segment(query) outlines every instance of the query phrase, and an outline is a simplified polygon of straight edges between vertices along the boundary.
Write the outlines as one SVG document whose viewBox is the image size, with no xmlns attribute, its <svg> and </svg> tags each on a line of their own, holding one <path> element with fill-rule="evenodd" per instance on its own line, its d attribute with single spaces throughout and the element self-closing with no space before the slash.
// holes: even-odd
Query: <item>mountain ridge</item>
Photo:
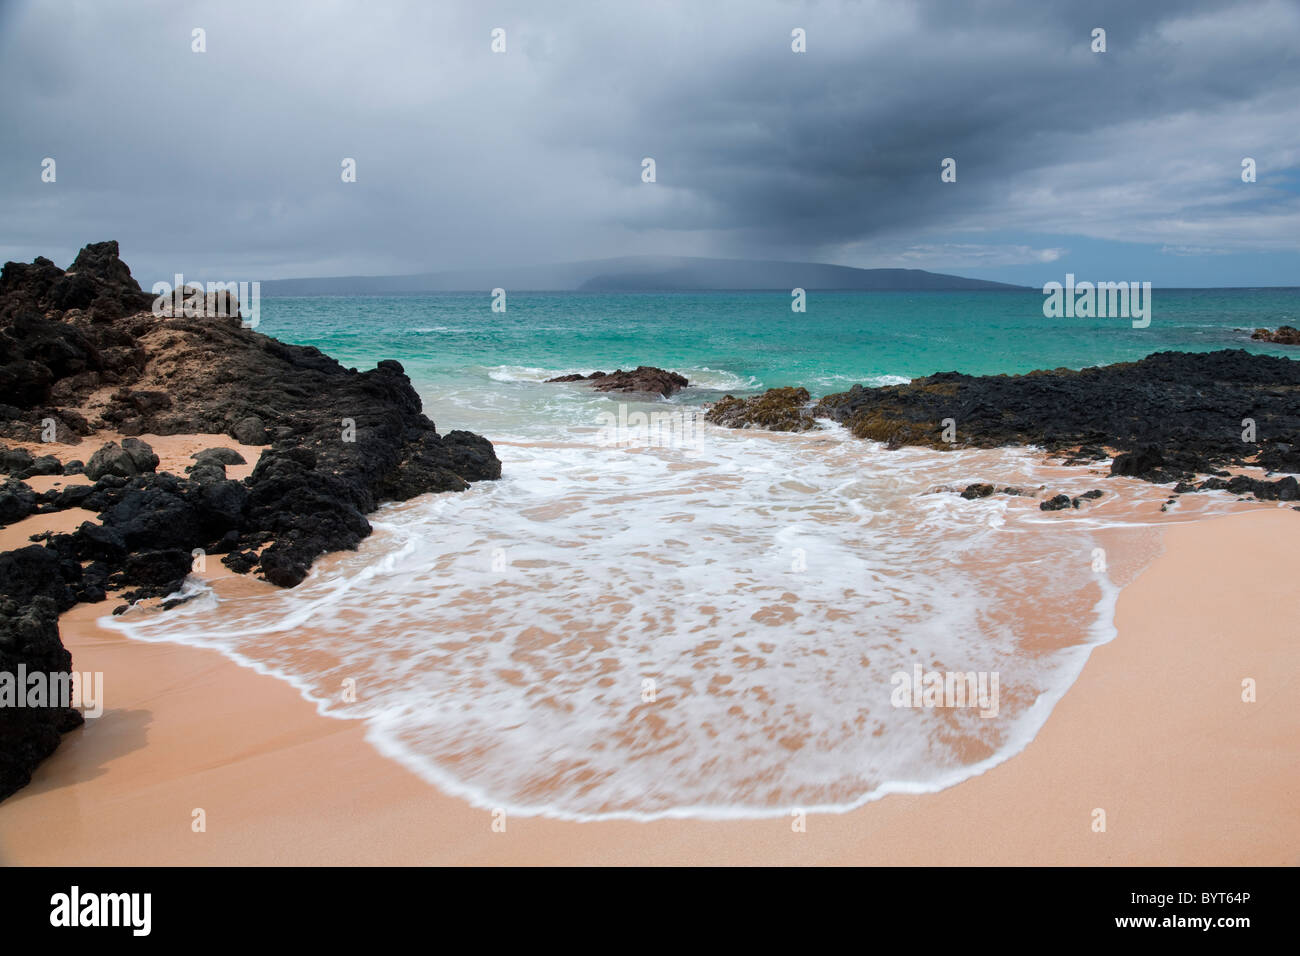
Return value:
<svg viewBox="0 0 1300 956">
<path fill-rule="evenodd" d="M 269 296 L 376 294 L 485 291 L 498 287 L 513 291 L 585 291 L 608 292 L 660 291 L 757 291 L 802 289 L 824 291 L 1022 291 L 1033 288 L 914 269 L 867 269 L 821 263 L 672 256 L 629 256 L 595 260 L 489 270 L 477 269 L 395 275 L 288 278 L 262 281 L 261 292 Z"/>
</svg>

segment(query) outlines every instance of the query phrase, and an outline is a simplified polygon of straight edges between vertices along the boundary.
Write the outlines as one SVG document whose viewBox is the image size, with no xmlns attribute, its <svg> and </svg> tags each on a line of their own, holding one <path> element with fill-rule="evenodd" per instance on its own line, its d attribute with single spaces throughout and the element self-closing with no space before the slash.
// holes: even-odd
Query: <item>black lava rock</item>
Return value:
<svg viewBox="0 0 1300 956">
<path fill-rule="evenodd" d="M 427 416 L 400 363 L 385 360 L 368 372 L 346 369 L 316 349 L 282 343 L 240 325 L 237 308 L 223 317 L 152 314 L 153 297 L 144 293 L 110 241 L 85 247 L 66 273 L 47 259 L 4 265 L 0 279 L 0 438 L 30 443 L 45 439 L 53 419 L 56 443 L 73 444 L 103 428 L 125 435 L 194 433 L 232 436 L 246 444 L 268 446 L 247 480 L 230 480 L 225 468 L 246 461 L 234 448 L 212 447 L 197 453 L 186 477 L 157 472 L 159 457 L 135 436 L 104 445 L 83 465 L 0 445 L 0 470 L 14 477 L 0 489 L 0 521 L 48 510 L 81 507 L 98 514 L 101 523 L 85 522 L 72 534 L 44 536 L 40 544 L 0 554 L 0 597 L 7 600 L 0 624 L 40 638 L 0 647 L 0 660 L 67 660 L 57 636 L 57 613 L 78 601 L 101 601 L 114 589 L 126 600 L 166 596 L 184 582 L 195 548 L 224 555 L 224 564 L 241 572 L 260 570 L 271 583 L 290 587 L 304 579 L 317 555 L 356 547 L 372 529 L 365 516 L 384 501 L 467 489 L 471 482 L 500 478 L 501 468 L 490 441 L 460 430 L 442 436 Z M 55 713 L 37 720 L 0 725 L 0 798 L 22 784 L 34 763 L 52 750 L 71 717 Z M 83 472 L 94 485 L 77 484 L 38 495 L 19 480 L 26 475 Z M 92 393 L 108 395 L 89 422 L 81 410 Z"/>
<path fill-rule="evenodd" d="M 50 685 L 59 686 L 50 679 L 71 674 L 71 656 L 60 642 L 57 623 L 59 607 L 53 599 L 43 594 L 36 594 L 22 601 L 0 596 L 0 674 L 13 675 L 10 679 L 16 682 L 20 669 L 28 675 L 41 674 Z M 28 783 L 36 766 L 57 748 L 62 734 L 83 723 L 82 715 L 69 705 L 70 700 L 52 700 L 47 697 L 44 706 L 16 706 L 17 701 L 0 701 L 0 801 Z M 23 693 L 27 688 L 13 687 L 14 693 Z"/>
<path fill-rule="evenodd" d="M 10 477 L 0 487 L 0 525 L 11 524 L 28 516 L 36 511 L 37 497 L 30 487 L 23 482 Z"/>
<path fill-rule="evenodd" d="M 1141 477 L 1150 475 L 1158 470 L 1166 463 L 1158 447 L 1147 445 L 1134 452 L 1117 455 L 1112 463 L 1111 474 L 1124 476 Z"/>
<path fill-rule="evenodd" d="M 136 438 L 125 438 L 121 444 L 109 441 L 94 453 L 85 467 L 85 473 L 91 480 L 98 480 L 107 475 L 112 475 L 127 478 L 146 472 L 154 471 L 159 463 L 159 459 L 150 446 Z"/>
</svg>

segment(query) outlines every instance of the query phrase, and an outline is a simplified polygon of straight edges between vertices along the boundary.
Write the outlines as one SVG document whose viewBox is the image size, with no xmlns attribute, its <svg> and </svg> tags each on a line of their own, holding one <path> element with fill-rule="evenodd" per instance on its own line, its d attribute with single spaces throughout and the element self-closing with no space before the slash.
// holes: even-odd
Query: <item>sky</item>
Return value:
<svg viewBox="0 0 1300 956">
<path fill-rule="evenodd" d="M 1091 281 L 1149 281 L 1158 286 L 1300 286 L 1300 2 L 1196 0 L 964 0 L 549 2 L 353 0 L 136 0 L 130 3 L 0 0 L 0 260 L 48 257 L 66 266 L 84 243 L 114 238 L 142 284 L 173 276 L 224 281 L 517 266 L 640 254 L 794 259 L 864 267 L 907 267 L 1038 286 L 1071 273 Z M 944 159 L 956 160 L 956 182 L 941 181 Z M 1242 182 L 1243 159 L 1255 160 L 1256 182 Z M 343 182 L 343 160 L 356 160 L 356 182 Z M 655 160 L 655 182 L 643 182 L 643 159 Z M 1106 52 L 1094 52 L 1093 29 L 1105 30 Z M 793 30 L 804 30 L 806 52 L 793 51 Z M 504 30 L 504 53 L 492 50 L 495 29 Z"/>
</svg>

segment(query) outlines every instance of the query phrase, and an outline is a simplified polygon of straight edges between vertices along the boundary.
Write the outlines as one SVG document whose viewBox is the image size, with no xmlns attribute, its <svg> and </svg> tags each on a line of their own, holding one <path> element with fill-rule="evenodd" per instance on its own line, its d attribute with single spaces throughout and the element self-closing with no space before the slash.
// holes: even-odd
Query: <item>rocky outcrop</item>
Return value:
<svg viewBox="0 0 1300 956">
<path fill-rule="evenodd" d="M 427 492 L 464 491 L 472 482 L 499 478 L 502 468 L 489 441 L 465 431 L 438 433 L 399 363 L 386 360 L 368 372 L 347 369 L 315 348 L 288 345 L 244 327 L 236 305 L 195 316 L 170 308 L 158 315 L 119 257 L 116 243 L 99 243 L 85 248 L 67 273 L 42 258 L 29 265 L 7 262 L 0 276 L 0 437 L 48 443 L 53 422 L 53 449 L 104 428 L 126 435 L 196 433 L 230 436 L 243 443 L 268 446 L 248 479 L 230 480 L 225 467 L 243 460 L 233 449 L 213 448 L 198 454 L 185 477 L 157 472 L 158 456 L 134 436 L 102 446 L 84 466 L 93 485 L 76 484 L 37 495 L 20 478 L 66 470 L 56 457 L 0 448 L 0 469 L 12 475 L 0 491 L 0 521 L 77 506 L 98 513 L 101 523 L 86 522 L 72 534 L 45 535 L 41 545 L 0 554 L 0 596 L 12 603 L 0 618 L 0 665 L 67 665 L 50 654 L 49 635 L 59 650 L 56 612 L 78 601 L 101 601 L 115 591 L 124 599 L 171 594 L 189 572 L 195 548 L 283 587 L 298 585 L 321 553 L 355 547 L 372 530 L 366 516 L 385 500 L 404 500 Z M 40 730 L 0 708 L 0 744 L 17 739 L 11 763 L 0 763 L 0 795 L 11 791 L 50 748 L 48 728 L 66 726 L 66 715 L 50 714 Z M 37 577 L 56 610 L 35 606 Z"/>
<path fill-rule="evenodd" d="M 1035 445 L 1075 462 L 1098 458 L 1099 445 L 1116 450 L 1113 473 L 1164 482 L 1215 472 L 1231 465 L 1257 464 L 1272 471 L 1300 472 L 1300 364 L 1290 359 L 1226 350 L 1209 353 L 1159 352 L 1139 361 L 1078 370 L 1059 369 L 1012 376 L 969 376 L 954 372 L 936 374 L 904 385 L 869 388 L 859 385 L 819 400 L 813 414 L 843 423 L 857 436 L 897 445 L 925 445 L 936 448 Z M 1256 442 L 1243 441 L 1246 419 L 1253 423 Z M 952 432 L 945 437 L 946 420 L 951 418 Z"/>
<path fill-rule="evenodd" d="M 771 389 L 760 395 L 747 398 L 738 398 L 728 395 L 710 407 L 704 418 L 712 423 L 733 428 L 760 428 L 773 431 L 802 432 L 816 427 L 816 421 L 810 410 L 811 400 L 810 394 L 805 388 L 786 387 Z"/>
<path fill-rule="evenodd" d="M 1300 345 L 1300 330 L 1290 326 L 1281 326 L 1275 330 L 1260 328 L 1254 331 L 1251 338 L 1275 344 L 1290 345 Z"/>
<path fill-rule="evenodd" d="M 75 312 L 84 314 L 92 320 L 102 322 L 150 309 L 154 297 L 143 291 L 131 275 L 129 267 L 120 259 L 118 243 L 114 240 L 86 245 L 65 272 L 45 257 L 38 257 L 31 264 L 7 262 L 0 273 L 0 320 L 11 319 L 25 311 L 40 315 Z"/>
<path fill-rule="evenodd" d="M 667 398 L 689 386 L 688 380 L 680 374 L 653 367 L 639 366 L 632 371 L 617 370 L 611 373 L 597 371 L 588 375 L 574 374 L 548 379 L 547 383 L 561 383 L 580 382 L 588 384 L 596 391 L 654 394 Z"/>
<path fill-rule="evenodd" d="M 1078 370 L 1060 369 L 1018 375 L 970 376 L 954 372 L 940 373 L 899 385 L 870 388 L 861 385 L 823 398 L 807 414 L 841 423 L 857 437 L 879 441 L 891 446 L 920 445 L 938 448 L 1038 445 L 1069 464 L 1086 464 L 1113 456 L 1111 473 L 1156 482 L 1190 482 L 1200 474 L 1229 479 L 1228 466 L 1258 466 L 1273 472 L 1300 473 L 1300 361 L 1236 350 L 1207 353 L 1159 352 L 1139 361 Z M 713 406 L 706 417 L 715 423 L 737 427 L 771 427 L 784 430 L 791 417 L 751 414 L 749 410 L 793 408 L 798 390 L 776 389 L 750 399 L 727 398 Z M 1242 478 L 1233 489 L 1268 499 L 1289 500 L 1289 484 Z"/>
</svg>

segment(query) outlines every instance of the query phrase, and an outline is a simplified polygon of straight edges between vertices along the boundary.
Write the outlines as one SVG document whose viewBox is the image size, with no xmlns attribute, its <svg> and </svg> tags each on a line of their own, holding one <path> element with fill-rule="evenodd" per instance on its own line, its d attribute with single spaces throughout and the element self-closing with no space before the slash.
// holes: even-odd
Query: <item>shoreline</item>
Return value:
<svg viewBox="0 0 1300 956">
<path fill-rule="evenodd" d="M 1288 507 L 1170 525 L 1161 531 L 1164 549 L 1118 596 L 1115 639 L 1093 647 L 1083 669 L 1026 748 L 983 773 L 936 793 L 887 795 L 846 813 L 808 814 L 807 833 L 792 833 L 789 818 L 568 822 L 546 817 L 508 817 L 505 833 L 492 832 L 492 814 L 442 792 L 373 747 L 362 722 L 323 716 L 289 684 L 238 665 L 215 650 L 135 641 L 96 626 L 106 607 L 81 604 L 59 621 L 76 669 L 104 671 L 108 709 L 93 727 L 72 731 L 24 789 L 0 805 L 0 864 L 525 863 L 1137 864 L 1294 864 L 1300 861 L 1300 818 L 1289 795 L 1300 786 L 1294 741 L 1300 738 L 1300 718 L 1281 689 L 1300 674 L 1300 649 L 1281 626 L 1283 609 L 1300 601 L 1300 586 L 1286 572 L 1300 557 L 1300 539 L 1281 523 L 1300 520 Z M 1258 703 L 1240 702 L 1242 677 L 1258 680 Z M 1106 809 L 1108 832 L 1091 832 L 1092 811 Z M 190 830 L 195 808 L 206 811 L 207 832 Z M 1232 566 L 1216 566 L 1222 554 L 1235 555 Z"/>
</svg>

